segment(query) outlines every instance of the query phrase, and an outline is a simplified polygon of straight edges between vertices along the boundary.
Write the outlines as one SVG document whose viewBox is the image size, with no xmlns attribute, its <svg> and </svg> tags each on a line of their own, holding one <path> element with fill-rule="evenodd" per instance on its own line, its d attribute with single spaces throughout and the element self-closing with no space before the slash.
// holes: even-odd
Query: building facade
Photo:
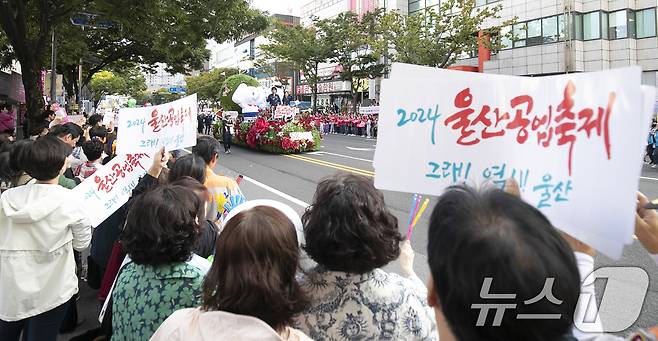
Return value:
<svg viewBox="0 0 658 341">
<path fill-rule="evenodd" d="M 491 25 L 516 17 L 517 24 L 505 28 L 504 33 L 513 31 L 515 40 L 503 39 L 504 48 L 493 56 L 487 53 L 471 58 L 462 60 L 457 64 L 478 67 L 480 72 L 513 75 L 538 76 L 574 72 L 597 71 L 634 65 L 638 65 L 643 69 L 642 80 L 645 85 L 656 85 L 658 81 L 658 44 L 657 31 L 658 23 L 656 13 L 658 2 L 653 0 L 504 0 L 497 2 L 490 0 L 476 0 L 479 6 L 502 4 L 501 18 L 498 22 L 492 21 Z M 436 0 L 409 0 L 409 13 L 416 13 L 437 8 Z"/>
<path fill-rule="evenodd" d="M 258 68 L 255 62 L 263 57 L 261 46 L 269 43 L 265 33 L 253 34 L 244 37 L 238 41 L 230 42 L 219 44 L 213 41 L 209 41 L 207 47 L 210 51 L 209 69 L 222 68 L 235 68 L 255 78 L 260 82 L 262 86 L 269 88 L 277 82 L 272 75 Z M 271 17 L 284 24 L 292 26 L 300 24 L 300 17 L 288 15 L 275 14 Z"/>
<path fill-rule="evenodd" d="M 409 8 L 409 0 L 310 0 L 301 7 L 302 24 L 307 26 L 312 25 L 314 18 L 321 19 L 331 19 L 342 13 L 350 11 L 360 15 L 376 9 L 383 9 L 387 11 L 395 11 L 406 15 Z M 318 75 L 322 78 L 318 85 L 318 105 L 326 107 L 336 105 L 345 109 L 351 107 L 350 103 L 351 85 L 347 82 L 340 80 L 339 75 L 341 70 L 340 66 L 334 63 L 321 63 L 319 67 Z M 362 80 L 368 83 L 360 87 L 367 98 L 378 98 L 380 80 Z M 310 99 L 311 93 L 310 87 L 306 84 L 302 74 L 300 86 L 295 91 L 305 99 Z"/>
<path fill-rule="evenodd" d="M 147 87 L 147 91 L 156 91 L 162 88 L 171 89 L 180 89 L 185 87 L 185 75 L 181 74 L 171 74 L 165 70 L 166 65 L 160 64 L 155 69 L 155 73 L 144 72 L 145 82 Z"/>
</svg>

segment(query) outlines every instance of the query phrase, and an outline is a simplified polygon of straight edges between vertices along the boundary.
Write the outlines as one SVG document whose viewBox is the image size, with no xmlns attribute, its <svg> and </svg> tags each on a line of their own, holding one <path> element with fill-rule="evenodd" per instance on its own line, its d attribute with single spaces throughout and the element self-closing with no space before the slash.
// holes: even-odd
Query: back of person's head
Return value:
<svg viewBox="0 0 658 341">
<path fill-rule="evenodd" d="M 96 139 L 92 139 L 84 142 L 82 146 L 82 150 L 89 161 L 96 161 L 100 159 L 103 153 L 104 148 L 104 144 L 100 141 Z"/>
<path fill-rule="evenodd" d="M 197 143 L 192 149 L 193 154 L 200 156 L 206 164 L 209 164 L 214 160 L 212 159 L 217 157 L 221 151 L 221 144 L 214 138 L 210 136 L 201 136 L 197 138 Z"/>
<path fill-rule="evenodd" d="M 47 109 L 42 112 L 42 119 L 45 120 L 49 119 L 56 114 L 55 113 L 55 112 L 49 109 Z"/>
<path fill-rule="evenodd" d="M 203 306 L 207 311 L 219 310 L 258 318 L 277 330 L 290 324 L 293 316 L 304 310 L 308 301 L 295 278 L 300 258 L 295 229 L 292 222 L 280 211 L 275 208 L 266 206 L 257 206 L 238 213 L 227 221 L 216 243 L 216 254 L 211 268 L 204 282 L 203 297 Z"/>
<path fill-rule="evenodd" d="M 28 145 L 17 155 L 18 159 L 17 164 L 18 168 L 22 169 L 30 176 L 40 181 L 52 180 L 58 177 L 63 169 L 67 158 L 71 152 L 72 148 L 57 137 L 51 136 L 45 136 Z"/>
<path fill-rule="evenodd" d="M 24 139 L 9 143 L 5 143 L 0 149 L 0 180 L 12 183 L 12 187 L 14 185 L 24 170 L 19 165 L 19 155 L 26 150 L 27 147 L 31 145 L 33 141 L 28 139 Z"/>
<path fill-rule="evenodd" d="M 199 198 L 204 204 L 197 214 L 199 221 L 203 221 L 206 214 L 206 207 L 205 203 L 209 202 L 210 196 L 207 188 L 199 180 L 189 176 L 182 176 L 169 183 L 173 186 L 180 186 L 188 189 L 193 191 Z"/>
<path fill-rule="evenodd" d="M 467 187 L 460 186 L 449 188 L 439 199 L 430 218 L 428 249 L 428 259 L 433 282 L 433 288 L 440 310 L 457 340 L 491 341 L 516 340 L 551 341 L 559 340 L 571 330 L 574 312 L 580 291 L 580 278 L 573 253 L 569 246 L 543 214 L 519 198 L 496 189 L 478 191 Z M 485 326 L 476 326 L 481 310 L 472 308 L 472 304 L 484 304 L 494 308 L 499 304 L 516 304 L 516 309 L 505 309 L 501 326 L 492 326 L 492 317 L 488 317 Z M 523 303 L 539 296 L 549 278 L 555 278 L 551 292 L 562 304 L 552 304 L 545 296 L 533 304 Z M 516 294 L 514 299 L 489 299 L 480 297 L 485 278 L 491 278 L 490 294 Z M 517 314 L 560 314 L 560 319 L 517 319 Z M 497 309 L 489 309 L 488 315 L 494 315 Z"/>
<path fill-rule="evenodd" d="M 187 176 L 193 178 L 199 182 L 204 184 L 206 177 L 206 164 L 202 158 L 193 154 L 188 154 L 177 159 L 171 168 L 168 174 L 168 181 L 172 183 L 181 178 Z"/>
<path fill-rule="evenodd" d="M 193 248 L 200 234 L 200 227 L 197 213 L 206 205 L 193 190 L 179 185 L 161 185 L 135 198 L 131 205 L 121 239 L 122 246 L 126 252 L 136 264 L 157 265 L 186 261 L 191 258 Z"/>
<path fill-rule="evenodd" d="M 80 138 L 83 134 L 83 129 L 75 123 L 69 122 L 67 123 L 53 126 L 49 130 L 48 135 L 57 137 L 61 139 L 67 138 L 71 140 L 75 140 Z"/>
<path fill-rule="evenodd" d="M 354 273 L 365 273 L 381 267 L 398 258 L 400 250 L 399 245 L 401 238 L 399 233 L 397 220 L 386 207 L 382 193 L 375 188 L 372 181 L 362 176 L 346 173 L 338 173 L 318 183 L 312 206 L 303 214 L 304 232 L 306 241 L 305 250 L 314 261 L 330 270 Z"/>
<path fill-rule="evenodd" d="M 88 125 L 92 127 L 96 126 L 103 120 L 103 116 L 102 116 L 98 114 L 93 114 L 95 115 L 91 115 L 87 120 Z"/>
<path fill-rule="evenodd" d="M 104 139 L 106 138 L 108 134 L 107 129 L 103 126 L 92 126 L 90 129 L 89 133 L 90 139 L 98 138 L 100 139 Z"/>
</svg>

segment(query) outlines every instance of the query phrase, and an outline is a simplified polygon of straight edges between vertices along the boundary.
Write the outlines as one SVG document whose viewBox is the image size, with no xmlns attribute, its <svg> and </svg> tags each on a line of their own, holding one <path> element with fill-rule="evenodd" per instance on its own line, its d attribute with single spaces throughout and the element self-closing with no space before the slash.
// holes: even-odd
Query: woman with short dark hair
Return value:
<svg viewBox="0 0 658 341">
<path fill-rule="evenodd" d="M 302 281 L 302 286 L 310 292 L 311 306 L 295 319 L 295 326 L 314 339 L 324 340 L 368 339 L 384 340 L 438 340 L 433 313 L 426 300 L 427 291 L 423 283 L 413 272 L 413 252 L 408 241 L 400 248 L 401 237 L 398 228 L 397 220 L 387 209 L 382 193 L 373 186 L 372 181 L 364 177 L 346 173 L 339 173 L 319 183 L 313 203 L 303 216 L 306 253 L 319 265 L 307 273 Z M 385 272 L 380 269 L 399 256 L 404 276 Z"/>
<path fill-rule="evenodd" d="M 73 250 L 83 250 L 88 246 L 91 238 L 91 226 L 80 207 L 82 203 L 71 191 L 58 185 L 58 178 L 66 168 L 71 147 L 55 137 L 44 137 L 34 142 L 16 143 L 22 147 L 14 156 L 12 168 L 24 170 L 35 182 L 9 189 L 0 195 L 0 339 L 8 341 L 23 339 L 29 341 L 56 341 L 60 325 L 64 319 L 69 301 L 79 290 Z M 9 176 L 15 176 L 18 172 L 10 169 Z"/>
<path fill-rule="evenodd" d="M 209 263 L 192 252 L 201 230 L 198 217 L 205 203 L 193 190 L 179 185 L 162 185 L 151 190 L 134 199 L 126 220 L 125 228 L 121 237 L 121 243 L 129 258 L 129 263 L 121 268 L 112 293 L 112 340 L 147 340 L 163 321 L 177 309 L 196 306 L 200 303 L 202 280 L 209 268 Z"/>
<path fill-rule="evenodd" d="M 243 204 L 231 212 L 217 241 L 217 252 L 211 269 L 204 283 L 203 303 L 200 308 L 178 310 L 162 324 L 151 340 L 263 340 L 310 340 L 305 334 L 289 326 L 294 316 L 304 310 L 307 304 L 306 296 L 295 279 L 300 256 L 295 227 L 289 213 L 272 206 L 255 206 Z"/>
</svg>

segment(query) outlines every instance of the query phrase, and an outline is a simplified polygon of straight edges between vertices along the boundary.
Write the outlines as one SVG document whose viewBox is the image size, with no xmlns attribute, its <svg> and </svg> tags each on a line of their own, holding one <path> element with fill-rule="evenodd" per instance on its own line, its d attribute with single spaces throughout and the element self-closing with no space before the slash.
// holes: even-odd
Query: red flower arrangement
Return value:
<svg viewBox="0 0 658 341">
<path fill-rule="evenodd" d="M 295 123 L 286 122 L 281 120 L 266 121 L 263 117 L 259 117 L 257 120 L 251 123 L 236 123 L 234 127 L 234 135 L 233 140 L 235 144 L 246 146 L 250 148 L 276 153 L 293 153 L 317 150 L 321 140 L 320 134 L 313 125 L 313 121 L 307 118 Z M 301 139 L 293 140 L 290 136 L 290 132 L 312 132 L 313 139 Z M 221 130 L 218 125 L 215 130 L 216 135 Z"/>
</svg>

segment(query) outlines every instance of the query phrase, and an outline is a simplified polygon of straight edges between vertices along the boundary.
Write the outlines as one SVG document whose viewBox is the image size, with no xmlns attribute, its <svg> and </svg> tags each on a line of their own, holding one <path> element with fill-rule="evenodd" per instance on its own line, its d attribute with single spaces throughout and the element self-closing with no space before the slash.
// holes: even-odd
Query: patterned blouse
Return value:
<svg viewBox="0 0 658 341">
<path fill-rule="evenodd" d="M 202 285 L 205 272 L 190 263 L 176 263 L 157 266 L 141 265 L 130 263 L 122 268 L 112 293 L 112 325 L 113 331 L 112 340 L 128 340 L 133 341 L 148 340 L 164 320 L 168 318 L 174 311 L 185 308 L 198 307 L 201 303 Z"/>
<path fill-rule="evenodd" d="M 380 269 L 364 274 L 353 274 L 329 271 L 317 266 L 302 278 L 302 286 L 310 293 L 311 301 L 310 308 L 295 318 L 294 327 L 302 331 L 315 340 L 438 340 L 438 332 L 436 328 L 434 310 L 426 302 L 427 292 L 426 287 L 418 277 L 406 278 L 393 273 L 387 273 Z"/>
</svg>

